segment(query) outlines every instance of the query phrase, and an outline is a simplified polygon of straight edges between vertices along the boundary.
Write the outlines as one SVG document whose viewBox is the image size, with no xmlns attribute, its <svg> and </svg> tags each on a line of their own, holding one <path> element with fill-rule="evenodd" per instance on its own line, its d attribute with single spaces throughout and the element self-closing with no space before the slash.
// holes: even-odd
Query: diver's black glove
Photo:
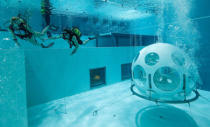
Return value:
<svg viewBox="0 0 210 127">
<path fill-rule="evenodd" d="M 88 37 L 89 40 L 93 40 L 97 38 L 95 37 Z"/>
<path fill-rule="evenodd" d="M 41 42 L 41 47 L 44 48 L 49 48 L 53 46 L 54 44 L 54 42 L 51 43 L 46 46 L 42 43 Z"/>
<path fill-rule="evenodd" d="M 72 48 L 73 44 L 69 44 L 69 47 Z"/>
</svg>

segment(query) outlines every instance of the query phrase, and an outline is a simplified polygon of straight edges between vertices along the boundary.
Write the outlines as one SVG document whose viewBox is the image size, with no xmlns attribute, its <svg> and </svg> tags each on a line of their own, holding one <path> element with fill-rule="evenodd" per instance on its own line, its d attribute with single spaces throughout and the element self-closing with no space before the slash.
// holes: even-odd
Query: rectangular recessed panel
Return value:
<svg viewBox="0 0 210 127">
<path fill-rule="evenodd" d="M 100 47 L 115 47 L 116 46 L 116 42 L 114 37 L 112 36 L 105 36 L 103 37 L 98 37 L 97 40 L 98 41 L 97 46 Z"/>
<path fill-rule="evenodd" d="M 104 67 L 102 68 L 90 69 L 90 86 L 91 88 L 97 86 L 101 85 L 106 84 L 106 68 Z"/>
<path fill-rule="evenodd" d="M 143 47 L 144 46 L 146 46 L 157 42 L 158 41 L 158 37 L 156 36 L 143 35 L 142 38 Z"/>
<path fill-rule="evenodd" d="M 132 78 L 131 77 L 131 63 L 126 63 L 128 64 L 122 64 L 121 67 L 121 79 L 124 80 Z"/>
<path fill-rule="evenodd" d="M 143 46 L 142 41 L 142 36 L 138 35 L 139 36 L 134 35 L 133 38 L 134 47 L 135 46 Z"/>
<path fill-rule="evenodd" d="M 129 36 L 125 36 L 123 37 L 118 37 L 118 45 L 116 45 L 120 47 L 125 46 L 133 46 L 133 39 Z"/>
</svg>

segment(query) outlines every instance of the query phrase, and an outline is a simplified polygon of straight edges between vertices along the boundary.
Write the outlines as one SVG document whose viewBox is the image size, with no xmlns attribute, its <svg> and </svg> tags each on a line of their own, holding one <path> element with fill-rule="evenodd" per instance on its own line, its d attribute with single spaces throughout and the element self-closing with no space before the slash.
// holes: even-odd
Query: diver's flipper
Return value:
<svg viewBox="0 0 210 127">
<path fill-rule="evenodd" d="M 50 44 L 46 46 L 42 43 L 41 44 L 42 48 L 49 48 L 53 46 L 54 44 L 54 42 L 50 43 Z"/>
<path fill-rule="evenodd" d="M 49 29 L 53 31 L 57 31 L 59 28 L 59 27 L 51 24 L 49 28 Z"/>
<path fill-rule="evenodd" d="M 93 40 L 97 38 L 98 37 L 88 37 L 89 40 Z"/>
<path fill-rule="evenodd" d="M 102 37 L 111 36 L 113 34 L 109 32 L 110 33 L 107 33 L 99 34 L 93 37 L 88 37 L 89 40 L 93 40 L 99 38 L 97 37 Z"/>
<path fill-rule="evenodd" d="M 0 31 L 4 32 L 8 32 L 8 30 L 6 29 L 1 29 L 0 27 Z"/>
<path fill-rule="evenodd" d="M 52 36 L 51 32 L 47 31 L 47 34 L 48 38 L 52 37 Z"/>
</svg>

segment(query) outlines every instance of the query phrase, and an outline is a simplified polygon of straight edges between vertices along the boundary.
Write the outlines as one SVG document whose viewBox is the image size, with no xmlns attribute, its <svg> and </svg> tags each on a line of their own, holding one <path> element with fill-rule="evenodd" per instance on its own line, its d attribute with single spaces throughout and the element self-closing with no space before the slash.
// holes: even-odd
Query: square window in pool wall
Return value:
<svg viewBox="0 0 210 127">
<path fill-rule="evenodd" d="M 90 69 L 90 86 L 91 88 L 102 85 L 106 84 L 106 68 L 104 67 L 102 68 L 100 68 Z"/>
<path fill-rule="evenodd" d="M 126 80 L 131 78 L 131 65 L 133 64 L 129 63 L 125 63 L 127 64 L 121 64 L 121 78 L 122 80 Z"/>
</svg>

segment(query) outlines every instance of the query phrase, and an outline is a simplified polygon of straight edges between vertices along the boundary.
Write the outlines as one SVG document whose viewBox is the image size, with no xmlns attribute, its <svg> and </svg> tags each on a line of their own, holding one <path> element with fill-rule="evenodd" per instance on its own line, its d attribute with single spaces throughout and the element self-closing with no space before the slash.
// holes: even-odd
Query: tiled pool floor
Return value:
<svg viewBox="0 0 210 127">
<path fill-rule="evenodd" d="M 72 96 L 64 98 L 44 104 L 32 107 L 28 109 L 29 123 L 29 127 L 148 127 L 154 125 L 157 127 L 165 127 L 170 125 L 170 127 L 189 127 L 187 126 L 196 127 L 208 127 L 210 124 L 210 102 L 202 97 L 197 100 L 189 105 L 187 104 L 170 105 L 162 104 L 157 104 L 137 97 L 133 95 L 130 91 L 130 81 L 125 81 L 118 83 L 101 88 L 93 90 Z M 200 91 L 201 95 L 207 98 L 210 98 L 210 92 Z M 145 113 L 144 117 L 138 115 L 145 111 L 149 113 Z M 154 111 L 149 109 L 148 107 L 155 107 Z"/>
</svg>

